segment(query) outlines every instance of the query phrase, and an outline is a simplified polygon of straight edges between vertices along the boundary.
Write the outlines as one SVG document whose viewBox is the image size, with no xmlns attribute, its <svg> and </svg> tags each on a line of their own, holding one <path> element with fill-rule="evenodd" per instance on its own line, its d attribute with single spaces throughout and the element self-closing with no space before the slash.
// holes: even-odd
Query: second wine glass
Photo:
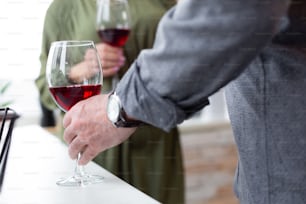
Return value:
<svg viewBox="0 0 306 204">
<path fill-rule="evenodd" d="M 96 26 L 97 32 L 102 42 L 103 42 L 115 47 L 120 47 L 124 46 L 127 40 L 130 33 L 131 22 L 131 18 L 130 14 L 129 7 L 127 0 L 97 0 L 97 9 Z M 113 88 L 114 88 L 119 80 L 118 75 L 114 75 L 112 84 Z"/>
<path fill-rule="evenodd" d="M 94 43 L 91 41 L 58 41 L 52 43 L 49 52 L 46 69 L 46 76 L 50 92 L 57 105 L 65 112 L 69 110 L 75 104 L 80 101 L 101 93 L 102 86 L 103 82 L 102 69 L 100 62 Z M 57 181 L 57 184 L 61 186 L 83 186 L 94 183 L 99 183 L 103 180 L 103 176 L 97 175 L 93 175 L 86 173 L 83 166 L 79 166 L 78 163 L 81 153 L 79 153 L 74 172 L 74 175 L 67 178 L 63 178 Z"/>
</svg>

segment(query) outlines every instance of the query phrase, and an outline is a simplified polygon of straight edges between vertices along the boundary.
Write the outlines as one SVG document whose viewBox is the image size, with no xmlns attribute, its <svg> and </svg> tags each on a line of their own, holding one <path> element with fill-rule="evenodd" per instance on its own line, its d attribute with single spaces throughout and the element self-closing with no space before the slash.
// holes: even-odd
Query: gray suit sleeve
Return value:
<svg viewBox="0 0 306 204">
<path fill-rule="evenodd" d="M 118 85 L 116 91 L 121 99 L 124 108 L 128 115 L 168 131 L 194 113 L 208 104 L 207 98 L 238 76 L 251 61 L 279 30 L 280 24 L 286 13 L 288 5 L 288 0 L 202 0 L 179 0 L 177 5 L 166 13 L 159 25 L 153 49 L 143 50 L 137 59 Z"/>
</svg>

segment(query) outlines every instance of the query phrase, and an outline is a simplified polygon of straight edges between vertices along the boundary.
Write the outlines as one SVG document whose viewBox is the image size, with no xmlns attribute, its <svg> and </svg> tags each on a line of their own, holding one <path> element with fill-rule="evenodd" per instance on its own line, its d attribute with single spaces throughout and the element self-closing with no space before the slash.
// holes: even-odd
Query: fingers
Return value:
<svg viewBox="0 0 306 204">
<path fill-rule="evenodd" d="M 103 67 L 112 67 L 119 66 L 119 67 L 123 66 L 125 62 L 125 58 L 122 54 L 116 53 L 104 52 L 104 54 L 100 56 L 101 63 Z"/>
<path fill-rule="evenodd" d="M 87 60 L 89 61 L 84 61 L 78 64 L 71 68 L 69 74 L 69 78 L 70 80 L 75 82 L 78 83 L 82 82 L 85 79 L 89 79 L 99 72 L 99 67 L 97 62 L 92 60 L 91 61 Z"/>
<path fill-rule="evenodd" d="M 65 142 L 69 145 L 70 145 L 76 136 L 77 134 L 77 132 L 73 131 L 76 129 L 72 128 L 74 127 L 70 125 L 67 127 L 66 128 L 64 132 L 63 138 Z"/>
<path fill-rule="evenodd" d="M 81 157 L 79 161 L 80 166 L 81 165 L 85 165 L 90 161 L 100 152 L 99 149 L 97 149 L 95 145 L 90 143 L 90 142 L 84 140 L 85 137 L 79 136 L 81 135 L 75 135 L 77 134 L 70 130 L 69 131 L 69 126 L 65 131 L 64 139 L 67 144 L 69 144 L 68 151 L 68 153 L 71 159 L 77 159 L 78 155 L 78 153 L 81 153 Z"/>
<path fill-rule="evenodd" d="M 107 44 L 103 43 L 98 43 L 97 45 L 96 43 L 96 48 L 100 56 L 101 53 L 103 55 L 104 52 L 111 53 L 117 55 L 123 55 L 123 49 L 121 47 L 117 47 L 111 46 Z"/>
<path fill-rule="evenodd" d="M 96 59 L 96 53 L 94 49 L 90 49 L 86 50 L 86 52 L 84 58 L 84 59 L 89 61 L 93 59 Z"/>
<path fill-rule="evenodd" d="M 97 49 L 100 58 L 103 71 L 103 75 L 104 77 L 108 77 L 112 76 L 117 73 L 124 64 L 125 62 L 125 58 L 123 54 L 123 49 L 121 48 L 115 47 L 102 43 L 96 45 Z"/>
<path fill-rule="evenodd" d="M 123 54 L 123 48 L 113 47 L 106 44 L 101 43 L 96 46 L 97 47 L 97 51 L 103 67 L 108 67 L 123 66 L 125 62 L 125 58 Z M 96 53 L 93 49 L 89 49 L 86 53 L 84 58 L 86 59 L 84 60 L 90 61 L 95 58 Z"/>
<path fill-rule="evenodd" d="M 99 57 L 98 59 L 95 51 L 96 50 L 91 49 L 88 49 L 86 53 L 84 58 L 87 66 L 89 67 L 91 72 L 95 71 L 95 73 L 98 71 L 99 67 Z"/>
<path fill-rule="evenodd" d="M 62 123 L 63 123 L 63 127 L 66 129 L 71 123 L 72 119 L 69 113 L 70 112 L 67 112 L 64 117 Z"/>
<path fill-rule="evenodd" d="M 84 137 L 83 137 L 77 133 L 73 127 L 74 126 L 69 126 L 65 129 L 64 136 L 64 141 L 69 145 L 68 150 L 69 155 L 71 159 L 77 159 L 78 153 L 83 152 L 88 152 L 88 150 L 86 151 L 88 143 L 88 142 L 84 140 Z M 91 155 L 85 157 L 85 161 L 83 158 L 83 164 L 87 163 L 89 163 L 87 162 L 94 158 L 90 156 L 94 153 L 89 154 Z M 87 158 L 90 158 L 88 161 Z"/>
<path fill-rule="evenodd" d="M 89 161 L 93 160 L 96 155 L 97 155 L 97 151 L 96 151 L 88 146 L 86 146 L 82 152 L 81 157 L 79 160 L 79 165 L 86 165 Z"/>
<path fill-rule="evenodd" d="M 73 139 L 69 146 L 68 151 L 69 155 L 71 159 L 77 159 L 78 153 L 85 151 L 87 144 L 80 140 L 80 137 L 73 137 L 76 139 Z"/>
<path fill-rule="evenodd" d="M 113 67 L 109 68 L 105 68 L 105 70 L 103 67 L 102 72 L 103 70 L 103 76 L 106 77 L 110 77 L 115 75 L 120 69 L 120 67 Z"/>
</svg>

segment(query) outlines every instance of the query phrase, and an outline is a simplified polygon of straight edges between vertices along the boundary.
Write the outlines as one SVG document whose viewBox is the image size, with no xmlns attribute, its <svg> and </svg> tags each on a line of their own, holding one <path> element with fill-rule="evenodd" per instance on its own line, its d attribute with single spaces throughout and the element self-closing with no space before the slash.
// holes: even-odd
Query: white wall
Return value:
<svg viewBox="0 0 306 204">
<path fill-rule="evenodd" d="M 22 116 L 18 122 L 20 124 L 37 122 L 38 114 L 40 114 L 40 110 L 38 104 L 38 94 L 35 86 L 34 85 L 34 80 L 40 71 L 39 58 L 41 39 L 41 34 L 43 25 L 43 21 L 46 10 L 52 0 L 1 0 L 0 3 L 0 66 L 0 85 L 8 81 L 12 82 L 12 84 L 4 97 L 0 96 L 0 102 L 6 99 L 13 100 L 13 104 L 9 106 L 13 108 L 22 115 Z"/>
</svg>

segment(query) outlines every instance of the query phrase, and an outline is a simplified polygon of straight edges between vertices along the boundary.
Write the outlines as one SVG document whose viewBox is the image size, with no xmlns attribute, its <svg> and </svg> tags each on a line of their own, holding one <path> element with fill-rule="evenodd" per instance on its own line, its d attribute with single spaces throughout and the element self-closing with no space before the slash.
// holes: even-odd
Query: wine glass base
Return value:
<svg viewBox="0 0 306 204">
<path fill-rule="evenodd" d="M 101 183 L 104 179 L 104 177 L 103 176 L 95 175 L 90 175 L 86 174 L 81 176 L 76 175 L 66 178 L 62 178 L 57 181 L 56 184 L 60 186 L 74 187 L 77 186 L 88 186 L 86 185 Z"/>
</svg>

